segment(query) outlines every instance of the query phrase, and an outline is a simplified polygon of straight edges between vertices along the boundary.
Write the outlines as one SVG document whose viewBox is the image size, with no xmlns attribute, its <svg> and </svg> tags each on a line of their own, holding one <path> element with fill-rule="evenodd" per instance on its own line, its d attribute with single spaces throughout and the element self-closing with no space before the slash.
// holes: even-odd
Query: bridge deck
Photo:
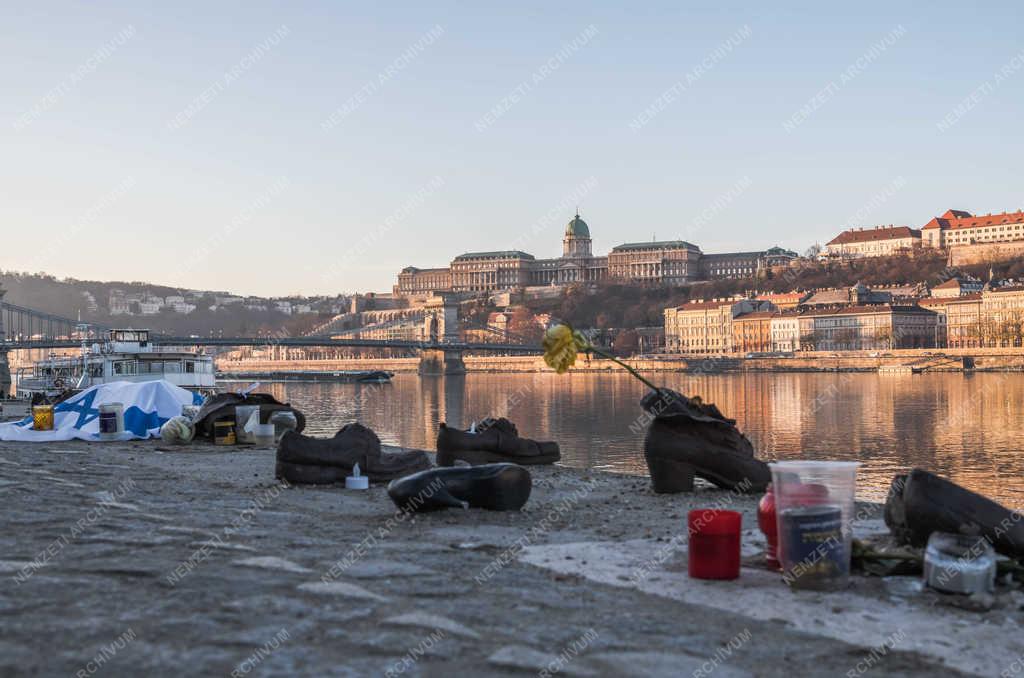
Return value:
<svg viewBox="0 0 1024 678">
<path fill-rule="evenodd" d="M 539 353 L 543 350 L 541 346 L 521 344 L 505 344 L 478 342 L 426 342 L 402 340 L 336 339 L 320 337 L 294 337 L 279 339 L 272 339 L 264 337 L 221 337 L 211 338 L 154 336 L 151 343 L 163 346 L 203 346 L 226 347 L 254 346 L 313 347 L 390 348 L 416 350 L 436 350 Z M 45 339 L 41 340 L 17 340 L 0 342 L 0 350 L 78 348 L 81 344 L 79 340 L 61 339 Z"/>
</svg>

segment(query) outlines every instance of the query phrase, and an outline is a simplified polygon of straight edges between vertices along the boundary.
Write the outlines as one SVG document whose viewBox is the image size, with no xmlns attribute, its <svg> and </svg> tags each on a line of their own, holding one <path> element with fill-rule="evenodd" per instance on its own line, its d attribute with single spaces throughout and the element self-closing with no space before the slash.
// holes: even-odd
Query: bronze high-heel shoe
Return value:
<svg viewBox="0 0 1024 678">
<path fill-rule="evenodd" d="M 713 404 L 704 404 L 697 398 L 690 399 L 667 388 L 646 395 L 640 403 L 654 418 L 649 425 L 644 444 L 644 454 L 652 481 L 654 491 L 658 493 L 672 493 L 692 491 L 694 475 L 703 478 L 722 488 L 745 493 L 763 492 L 771 481 L 771 474 L 767 464 L 755 458 L 752 443 L 735 427 L 735 421 L 724 417 Z"/>
</svg>

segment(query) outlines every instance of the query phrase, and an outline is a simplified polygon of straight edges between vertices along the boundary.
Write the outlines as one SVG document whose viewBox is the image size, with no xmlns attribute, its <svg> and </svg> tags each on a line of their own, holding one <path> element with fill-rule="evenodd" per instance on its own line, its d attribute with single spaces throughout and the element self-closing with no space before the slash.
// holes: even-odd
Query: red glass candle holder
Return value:
<svg viewBox="0 0 1024 678">
<path fill-rule="evenodd" d="M 769 567 L 777 570 L 781 568 L 778 558 L 778 536 L 775 499 L 772 486 L 770 483 L 766 489 L 766 493 L 759 502 L 758 509 L 758 523 L 761 530 L 765 535 L 767 543 L 765 554 L 766 562 Z"/>
<path fill-rule="evenodd" d="M 742 521 L 742 516 L 739 512 L 710 509 L 700 509 L 688 512 L 689 547 L 688 552 L 688 573 L 691 578 L 725 580 L 738 578 L 740 573 L 740 536 Z"/>
</svg>

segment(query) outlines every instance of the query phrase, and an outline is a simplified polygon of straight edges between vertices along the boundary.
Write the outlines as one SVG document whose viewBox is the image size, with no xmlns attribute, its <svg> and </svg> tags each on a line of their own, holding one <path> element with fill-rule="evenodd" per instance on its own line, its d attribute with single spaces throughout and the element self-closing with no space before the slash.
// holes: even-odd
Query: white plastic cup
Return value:
<svg viewBox="0 0 1024 678">
<path fill-rule="evenodd" d="M 274 428 L 274 424 L 256 424 L 253 428 L 252 435 L 253 441 L 256 445 L 267 446 L 273 445 L 275 441 Z"/>
<path fill-rule="evenodd" d="M 239 405 L 235 407 L 236 430 L 237 441 L 240 443 L 254 443 L 252 432 L 248 429 L 253 414 L 256 414 L 256 421 L 253 423 L 259 425 L 259 415 L 260 407 L 257 405 Z"/>
<path fill-rule="evenodd" d="M 857 462 L 811 461 L 784 461 L 770 464 L 776 507 L 779 558 L 786 583 L 796 589 L 834 590 L 844 588 L 848 583 L 851 557 L 852 525 L 854 516 Z"/>
</svg>

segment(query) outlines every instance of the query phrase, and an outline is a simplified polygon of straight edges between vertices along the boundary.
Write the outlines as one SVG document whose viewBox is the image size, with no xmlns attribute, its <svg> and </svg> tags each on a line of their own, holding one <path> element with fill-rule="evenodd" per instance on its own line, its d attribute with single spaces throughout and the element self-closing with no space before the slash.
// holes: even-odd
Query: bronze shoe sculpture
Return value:
<svg viewBox="0 0 1024 678">
<path fill-rule="evenodd" d="M 436 468 L 400 478 L 389 483 L 387 492 L 398 508 L 407 512 L 426 512 L 449 508 L 481 508 L 500 511 L 513 511 L 521 509 L 528 500 L 532 487 L 532 478 L 527 470 L 515 464 L 503 463 L 474 466 L 457 466 L 449 468 Z"/>
<path fill-rule="evenodd" d="M 735 420 L 724 417 L 714 404 L 704 404 L 698 397 L 690 398 L 665 388 L 649 392 L 641 401 L 641 405 L 651 418 L 644 444 L 644 453 L 655 493 L 675 493 L 693 491 L 695 477 L 700 477 L 722 488 L 745 493 L 763 492 L 772 479 L 767 463 L 755 458 L 752 443 L 735 427 Z"/>
<path fill-rule="evenodd" d="M 1024 515 L 1014 512 L 991 500 L 937 475 L 921 469 L 913 469 L 908 475 L 895 475 L 885 504 L 884 517 L 886 524 L 897 539 L 915 546 L 924 546 L 933 531 L 984 537 L 997 552 L 1015 558 L 1024 558 Z"/>
<path fill-rule="evenodd" d="M 488 418 L 478 424 L 475 433 L 440 424 L 437 440 L 437 462 L 439 466 L 452 466 L 458 459 L 473 465 L 508 462 L 523 465 L 551 464 L 561 459 L 558 443 L 538 441 L 520 437 L 514 424 L 505 418 Z"/>
<path fill-rule="evenodd" d="M 278 445 L 277 453 L 276 476 L 294 484 L 327 484 L 343 482 L 346 476 L 350 475 L 354 465 L 358 463 L 362 474 L 368 477 L 371 482 L 384 482 L 429 468 L 431 464 L 429 456 L 424 450 L 408 450 L 399 448 L 394 451 L 385 451 L 374 431 L 358 423 L 352 423 L 343 427 L 331 438 L 313 438 L 291 431 L 285 433 Z"/>
</svg>

